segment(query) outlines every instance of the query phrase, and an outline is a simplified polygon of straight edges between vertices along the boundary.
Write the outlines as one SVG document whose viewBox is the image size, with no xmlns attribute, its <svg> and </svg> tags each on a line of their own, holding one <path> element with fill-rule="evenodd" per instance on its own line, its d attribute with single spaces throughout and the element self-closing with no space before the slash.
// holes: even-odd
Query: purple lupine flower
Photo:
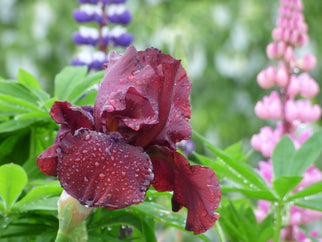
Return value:
<svg viewBox="0 0 322 242">
<path fill-rule="evenodd" d="M 118 46 L 127 46 L 131 44 L 133 40 L 133 36 L 131 33 L 127 33 L 125 28 L 118 26 L 111 30 L 109 34 L 110 36 L 111 42 L 112 40 L 113 45 Z"/>
<path fill-rule="evenodd" d="M 73 16 L 76 21 L 82 24 L 90 22 L 96 22 L 98 25 L 98 29 L 81 26 L 79 30 L 73 34 L 73 39 L 75 44 L 92 46 L 93 50 L 92 49 L 84 59 L 84 53 L 72 60 L 71 65 L 87 65 L 89 70 L 92 69 L 100 70 L 104 68 L 104 65 L 107 61 L 108 47 L 109 45 L 125 47 L 129 46 L 133 41 L 133 36 L 131 33 L 127 33 L 125 29 L 118 26 L 114 27 L 110 32 L 109 26 L 115 24 L 126 25 L 130 23 L 132 18 L 131 14 L 122 4 L 127 1 L 121 0 L 104 0 L 100 1 L 96 0 L 79 0 L 78 2 L 85 5 L 80 5 L 80 7 L 73 12 Z M 97 50 L 100 51 L 93 55 Z"/>
<path fill-rule="evenodd" d="M 86 4 L 84 3 L 97 4 L 98 2 L 98 0 L 78 0 L 79 4 L 80 3 Z"/>
<path fill-rule="evenodd" d="M 123 6 L 112 6 L 110 7 L 107 14 L 109 22 L 113 23 L 114 24 L 120 24 L 125 25 L 129 24 L 132 18 L 131 13 Z"/>
</svg>

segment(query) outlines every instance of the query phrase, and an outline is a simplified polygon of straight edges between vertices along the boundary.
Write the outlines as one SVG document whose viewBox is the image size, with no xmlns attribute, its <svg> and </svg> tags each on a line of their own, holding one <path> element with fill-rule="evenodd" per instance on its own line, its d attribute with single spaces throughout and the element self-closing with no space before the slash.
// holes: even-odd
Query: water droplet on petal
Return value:
<svg viewBox="0 0 322 242">
<path fill-rule="evenodd" d="M 99 173 L 99 178 L 102 179 L 104 179 L 105 175 L 106 174 L 101 173 L 100 175 Z"/>
<path fill-rule="evenodd" d="M 91 139 L 91 135 L 90 136 L 89 134 L 85 135 L 85 139 L 84 137 L 85 141 L 89 141 Z"/>
</svg>

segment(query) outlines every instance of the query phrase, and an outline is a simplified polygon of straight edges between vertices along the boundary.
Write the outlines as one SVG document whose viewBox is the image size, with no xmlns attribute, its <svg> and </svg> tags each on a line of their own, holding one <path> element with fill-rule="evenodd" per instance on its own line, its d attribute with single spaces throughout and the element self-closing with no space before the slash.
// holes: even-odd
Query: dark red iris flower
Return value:
<svg viewBox="0 0 322 242">
<path fill-rule="evenodd" d="M 134 47 L 129 47 L 123 56 L 112 54 L 105 75 L 98 92 L 94 108 L 86 106 L 74 107 L 68 102 L 56 101 L 53 105 L 50 114 L 54 121 L 61 125 L 53 145 L 40 154 L 37 160 L 37 165 L 42 172 L 48 175 L 57 176 L 64 190 L 77 199 L 85 206 L 100 206 L 112 209 L 117 209 L 142 202 L 150 185 L 160 192 L 165 191 L 174 191 L 172 199 L 172 211 L 179 211 L 184 205 L 188 210 L 186 229 L 197 234 L 202 233 L 212 227 L 219 216 L 215 211 L 219 204 L 221 194 L 217 177 L 211 169 L 196 165 L 191 166 L 185 157 L 176 151 L 176 143 L 184 139 L 190 139 L 192 131 L 188 122 L 190 118 L 190 109 L 189 96 L 191 85 L 184 70 L 179 61 L 153 48 L 138 52 Z"/>
</svg>

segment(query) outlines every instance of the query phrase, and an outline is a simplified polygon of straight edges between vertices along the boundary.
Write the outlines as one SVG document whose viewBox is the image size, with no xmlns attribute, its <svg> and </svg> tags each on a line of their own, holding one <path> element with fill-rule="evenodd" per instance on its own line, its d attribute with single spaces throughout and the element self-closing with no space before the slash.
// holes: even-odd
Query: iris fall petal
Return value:
<svg viewBox="0 0 322 242">
<path fill-rule="evenodd" d="M 172 209 L 176 212 L 180 210 L 183 206 L 187 208 L 188 214 L 186 225 L 186 230 L 199 234 L 204 232 L 211 228 L 219 217 L 219 214 L 215 213 L 221 198 L 221 193 L 218 180 L 215 173 L 209 168 L 196 165 L 191 166 L 185 157 L 175 151 L 165 149 L 161 149 L 161 153 L 154 150 L 150 156 L 152 161 L 155 178 L 152 184 L 155 189 L 160 192 L 167 191 L 174 191 L 172 199 Z"/>
<path fill-rule="evenodd" d="M 58 152 L 59 161 L 57 169 L 58 177 L 63 188 L 72 196 L 79 200 L 81 204 L 89 206 L 103 206 L 112 209 L 122 208 L 133 204 L 137 204 L 143 201 L 145 197 L 146 191 L 149 187 L 150 183 L 153 179 L 152 166 L 149 156 L 141 148 L 124 143 L 116 133 L 108 135 L 94 131 L 81 129 L 74 136 L 71 134 L 66 134 L 62 140 Z"/>
</svg>

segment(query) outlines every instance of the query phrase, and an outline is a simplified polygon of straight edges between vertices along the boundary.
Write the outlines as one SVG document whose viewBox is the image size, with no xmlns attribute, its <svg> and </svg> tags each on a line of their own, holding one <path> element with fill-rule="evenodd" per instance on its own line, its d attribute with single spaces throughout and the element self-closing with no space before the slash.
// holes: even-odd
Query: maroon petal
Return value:
<svg viewBox="0 0 322 242">
<path fill-rule="evenodd" d="M 70 103 L 67 101 L 55 101 L 50 111 L 50 114 L 52 118 L 56 123 L 65 125 L 69 130 L 73 133 L 80 128 L 93 129 L 93 118 L 90 112 L 86 110 L 86 111 L 80 107 L 74 106 L 76 107 L 72 107 Z M 85 108 L 88 109 L 88 107 Z"/>
<path fill-rule="evenodd" d="M 168 146 L 175 150 L 175 143 L 183 139 L 188 139 L 191 135 L 191 128 L 188 122 L 190 118 L 190 104 L 188 99 L 190 91 L 191 84 L 186 75 L 186 73 L 179 61 L 168 55 L 162 54 L 159 50 L 152 48 L 142 51 L 137 52 L 134 47 L 129 47 L 123 56 L 118 56 L 114 54 L 108 66 L 104 79 L 98 92 L 94 108 L 95 129 L 98 131 L 104 131 L 105 126 L 111 131 L 117 130 L 125 136 L 131 137 L 126 140 L 138 146 L 145 147 L 154 143 Z"/>
<path fill-rule="evenodd" d="M 37 157 L 37 165 L 40 171 L 45 174 L 48 175 L 53 176 L 57 176 L 57 167 L 58 157 L 56 151 L 58 144 L 53 144 L 55 145 L 50 146 Z"/>
<path fill-rule="evenodd" d="M 120 139 L 120 135 L 116 133 L 108 135 L 94 131 L 82 129 L 74 136 L 70 133 L 66 134 L 62 140 L 58 152 L 59 161 L 58 166 L 58 178 L 61 182 L 61 186 L 71 195 L 80 201 L 81 204 L 88 206 L 102 206 L 113 209 L 122 208 L 134 204 L 138 204 L 144 200 L 146 192 L 153 178 L 152 165 L 148 155 L 140 148 L 127 144 Z"/>
<path fill-rule="evenodd" d="M 195 232 L 193 234 L 199 234 L 204 232 L 211 228 L 219 217 L 219 214 L 215 213 L 221 198 L 221 193 L 217 177 L 213 171 L 209 168 L 196 165 L 191 166 L 184 156 L 174 151 L 170 150 L 162 149 L 162 153 L 154 150 L 150 156 L 152 161 L 155 178 L 152 183 L 155 189 L 160 192 L 165 191 L 174 191 L 174 194 L 172 198 L 172 208 L 176 213 L 183 206 L 187 208 L 188 214 L 186 225 L 186 230 Z"/>
</svg>

